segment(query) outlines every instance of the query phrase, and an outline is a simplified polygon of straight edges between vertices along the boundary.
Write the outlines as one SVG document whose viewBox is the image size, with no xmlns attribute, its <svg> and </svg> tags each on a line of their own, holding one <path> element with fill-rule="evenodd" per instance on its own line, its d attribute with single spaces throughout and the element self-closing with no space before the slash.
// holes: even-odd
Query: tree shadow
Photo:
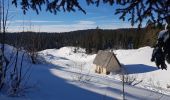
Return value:
<svg viewBox="0 0 170 100">
<path fill-rule="evenodd" d="M 125 72 L 129 74 L 135 74 L 140 73 L 144 73 L 154 71 L 159 69 L 156 67 L 151 66 L 142 64 L 132 64 L 130 65 L 124 65 Z"/>
<path fill-rule="evenodd" d="M 64 57 L 58 57 L 51 54 L 47 54 L 46 57 L 48 57 L 50 59 L 63 60 L 70 60 Z M 41 57 L 41 56 L 40 55 L 40 57 Z M 43 57 L 42 56 L 42 58 L 43 58 Z"/>
<path fill-rule="evenodd" d="M 7 100 L 52 100 L 118 100 L 122 98 L 121 93 L 122 95 L 122 91 L 121 83 L 114 83 L 101 87 L 93 82 L 78 85 L 72 84 L 72 81 L 59 77 L 62 74 L 60 70 L 57 71 L 55 67 L 57 66 L 55 66 L 44 64 L 36 64 L 38 65 L 34 65 L 32 72 L 31 77 L 29 81 L 29 85 L 33 84 L 36 87 L 32 87 L 35 88 L 27 93 L 26 93 L 25 97 L 17 97 L 16 99 L 12 97 L 9 97 Z M 146 97 L 149 95 L 144 96 L 142 95 L 141 97 L 141 92 L 145 91 L 142 89 L 137 89 L 138 92 L 133 92 L 137 90 L 136 89 L 135 87 L 132 87 L 125 85 L 126 89 L 125 90 L 126 97 L 130 99 L 143 100 L 147 98 L 153 99 L 153 95 L 152 97 Z M 63 73 L 66 75 L 71 75 L 66 72 Z M 166 99 L 169 98 L 168 96 L 165 96 L 165 100 Z M 59 69 L 64 67 L 58 66 L 58 67 Z M 154 96 L 158 94 L 154 93 L 153 93 Z M 143 92 L 145 93 L 143 94 L 149 94 L 147 93 Z M 85 86 L 86 88 L 83 87 Z M 138 93 L 140 94 L 135 94 Z"/>
<path fill-rule="evenodd" d="M 48 67 L 45 65 L 39 65 L 35 67 L 34 68 L 31 76 L 34 76 L 32 77 L 31 78 L 31 84 L 35 84 L 36 82 L 36 89 L 35 89 L 28 94 L 27 98 L 28 98 L 31 100 L 101 100 L 104 96 L 105 95 L 101 94 L 82 88 L 70 83 L 70 81 L 59 77 L 52 72 L 51 70 L 57 70 L 53 68 L 55 67 L 54 66 Z M 105 100 L 116 100 L 116 98 L 107 96 L 106 95 Z M 63 68 L 59 66 L 58 66 L 58 68 Z M 56 74 L 58 74 L 57 71 Z"/>
</svg>

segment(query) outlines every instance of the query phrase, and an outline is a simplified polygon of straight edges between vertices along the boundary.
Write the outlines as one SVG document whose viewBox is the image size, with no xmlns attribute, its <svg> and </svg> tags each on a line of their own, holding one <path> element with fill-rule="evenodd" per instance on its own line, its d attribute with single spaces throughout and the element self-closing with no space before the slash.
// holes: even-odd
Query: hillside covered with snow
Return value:
<svg viewBox="0 0 170 100">
<path fill-rule="evenodd" d="M 123 65 L 123 66 L 128 74 L 131 76 L 135 76 L 138 80 L 143 80 L 143 81 L 140 85 L 140 86 L 150 88 L 152 88 L 148 86 L 152 85 L 155 87 L 161 87 L 165 89 L 170 85 L 170 77 L 168 77 L 170 74 L 170 66 L 168 63 L 168 70 L 162 70 L 157 68 L 155 64 L 155 63 L 150 61 L 153 49 L 149 47 L 142 47 L 144 48 L 125 50 L 114 50 L 114 52 L 116 55 L 118 59 Z M 55 65 L 64 66 L 65 70 L 71 70 L 75 71 L 76 68 L 81 69 L 82 66 L 83 68 L 84 69 L 80 71 L 84 72 L 89 72 L 94 73 L 93 64 L 94 63 L 92 63 L 96 55 L 97 54 L 91 55 L 89 55 L 85 54 L 85 50 L 81 49 L 78 50 L 77 53 L 75 53 L 73 52 L 75 48 L 73 47 L 64 47 L 58 50 L 51 49 L 40 52 L 44 57 L 46 61 L 50 63 Z M 119 80 L 119 75 L 117 75 L 113 74 L 115 75 L 101 76 L 103 77 L 107 77 L 117 79 Z M 168 94 L 170 94 L 169 91 Z"/>
<path fill-rule="evenodd" d="M 11 97 L 6 95 L 6 93 L 0 93 L 0 100 L 59 100 L 103 100 L 122 99 L 122 89 L 121 74 L 116 73 L 112 73 L 108 75 L 105 75 L 94 73 L 94 68 L 93 61 L 96 55 L 96 54 L 91 55 L 85 54 L 85 50 L 80 48 L 74 53 L 75 47 L 64 47 L 59 49 L 49 49 L 42 51 L 38 52 L 39 57 L 38 58 L 39 64 L 31 65 L 31 71 L 30 78 L 28 82 L 30 87 L 24 91 L 24 95 L 17 97 Z M 125 69 L 129 77 L 135 79 L 136 82 L 141 81 L 140 83 L 135 86 L 133 86 L 126 84 L 125 87 L 125 98 L 129 100 L 150 100 L 155 99 L 170 100 L 170 64 L 167 70 L 162 70 L 157 68 L 154 63 L 150 61 L 151 56 L 153 48 L 148 47 L 144 47 L 139 49 L 123 50 L 113 50 L 118 59 Z M 26 65 L 31 64 L 28 62 L 23 63 Z"/>
</svg>

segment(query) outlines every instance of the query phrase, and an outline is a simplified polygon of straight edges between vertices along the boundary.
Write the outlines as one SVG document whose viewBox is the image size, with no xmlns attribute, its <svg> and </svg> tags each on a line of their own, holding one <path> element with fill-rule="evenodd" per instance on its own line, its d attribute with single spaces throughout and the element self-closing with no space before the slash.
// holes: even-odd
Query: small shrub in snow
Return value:
<svg viewBox="0 0 170 100">
<path fill-rule="evenodd" d="M 27 88 L 27 82 L 30 76 L 30 68 L 32 68 L 28 65 L 25 66 L 24 62 L 28 60 L 27 58 L 29 58 L 27 52 L 21 49 L 14 48 L 7 45 L 5 45 L 5 51 L 4 55 L 9 62 L 9 63 L 4 62 L 6 61 L 2 61 L 3 63 L 3 71 L 0 83 L 1 90 L 5 93 L 6 93 L 10 96 L 20 96 L 24 94 L 24 90 L 25 91 L 27 90 L 26 86 Z M 3 81 L 2 79 L 3 77 Z M 12 49 L 9 49 L 10 48 Z"/>
<path fill-rule="evenodd" d="M 85 64 L 79 64 L 81 65 L 75 64 L 75 68 L 76 68 L 80 71 L 78 73 L 74 73 L 72 76 L 72 78 L 75 82 L 76 81 L 86 82 L 91 80 L 92 76 L 89 75 L 90 71 L 87 73 L 83 73 L 84 68 L 83 68 Z"/>
<path fill-rule="evenodd" d="M 138 78 L 137 75 L 129 75 L 128 73 L 123 73 L 120 75 L 120 80 L 123 82 L 123 80 L 124 80 L 124 83 L 128 84 L 128 85 L 136 86 L 137 85 L 144 81 L 143 80 L 138 80 L 137 78 Z M 123 76 L 124 75 L 124 77 Z M 124 79 L 123 79 L 124 78 Z"/>
<path fill-rule="evenodd" d="M 23 52 L 20 56 L 19 53 L 21 52 L 17 49 L 15 57 L 13 60 L 14 60 L 14 64 L 11 66 L 14 66 L 10 68 L 12 68 L 10 71 L 10 75 L 9 86 L 10 88 L 8 90 L 8 94 L 11 96 L 20 96 L 23 92 L 25 87 L 26 87 L 24 83 L 26 82 L 29 76 L 28 73 L 29 72 L 31 67 L 29 66 L 24 66 L 25 68 L 23 68 L 23 63 L 24 56 L 26 53 L 27 52 Z M 29 67 L 25 70 L 23 70 L 27 67 Z M 22 56 L 21 57 L 21 58 L 18 57 Z"/>
</svg>

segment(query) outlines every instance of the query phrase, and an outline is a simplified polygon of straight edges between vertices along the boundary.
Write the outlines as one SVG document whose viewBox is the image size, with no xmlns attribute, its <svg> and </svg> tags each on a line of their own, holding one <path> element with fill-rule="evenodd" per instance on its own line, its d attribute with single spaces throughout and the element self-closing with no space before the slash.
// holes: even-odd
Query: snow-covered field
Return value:
<svg viewBox="0 0 170 100">
<path fill-rule="evenodd" d="M 31 88 L 28 89 L 24 96 L 18 97 L 9 97 L 4 93 L 0 93 L 0 100 L 101 100 L 122 99 L 122 84 L 120 80 L 121 75 L 113 73 L 109 75 L 101 75 L 94 73 L 93 61 L 96 55 L 97 54 L 89 55 L 85 54 L 85 49 L 78 49 L 76 53 L 74 53 L 74 47 L 64 47 L 59 49 L 50 49 L 39 52 L 39 58 L 40 64 L 32 65 L 31 77 L 28 82 Z M 137 78 L 136 82 L 142 80 L 142 82 L 136 86 L 125 85 L 125 98 L 129 100 L 148 100 L 157 99 L 170 100 L 170 88 L 166 88 L 170 85 L 170 65 L 168 65 L 168 69 L 166 70 L 157 69 L 154 63 L 150 61 L 152 50 L 152 48 L 148 47 L 144 47 L 139 49 L 133 50 L 115 50 L 114 52 L 119 60 L 124 66 L 130 77 Z M 29 65 L 26 62 L 25 65 Z"/>
</svg>

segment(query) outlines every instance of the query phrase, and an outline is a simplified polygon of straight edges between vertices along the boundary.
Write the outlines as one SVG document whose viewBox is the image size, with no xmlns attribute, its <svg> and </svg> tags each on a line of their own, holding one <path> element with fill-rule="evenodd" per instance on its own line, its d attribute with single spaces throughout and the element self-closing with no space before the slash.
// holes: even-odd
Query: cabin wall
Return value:
<svg viewBox="0 0 170 100">
<path fill-rule="evenodd" d="M 115 72 L 120 71 L 120 66 L 118 65 L 112 65 L 115 67 L 109 67 L 108 66 L 107 71 L 111 72 Z"/>
<path fill-rule="evenodd" d="M 112 57 L 110 62 L 108 63 L 107 67 L 107 71 L 111 72 L 115 72 L 120 71 L 120 67 L 121 67 L 114 57 Z"/>
<path fill-rule="evenodd" d="M 111 67 L 106 67 L 108 68 L 96 65 L 95 68 L 95 73 L 104 74 L 106 75 L 110 73 L 111 72 L 116 72 L 120 71 L 120 66 L 117 64 L 115 64 Z M 113 66 L 114 66 L 114 67 L 113 68 Z"/>
<path fill-rule="evenodd" d="M 96 65 L 95 72 L 101 74 L 107 74 L 107 72 L 106 68 L 99 66 Z"/>
</svg>

